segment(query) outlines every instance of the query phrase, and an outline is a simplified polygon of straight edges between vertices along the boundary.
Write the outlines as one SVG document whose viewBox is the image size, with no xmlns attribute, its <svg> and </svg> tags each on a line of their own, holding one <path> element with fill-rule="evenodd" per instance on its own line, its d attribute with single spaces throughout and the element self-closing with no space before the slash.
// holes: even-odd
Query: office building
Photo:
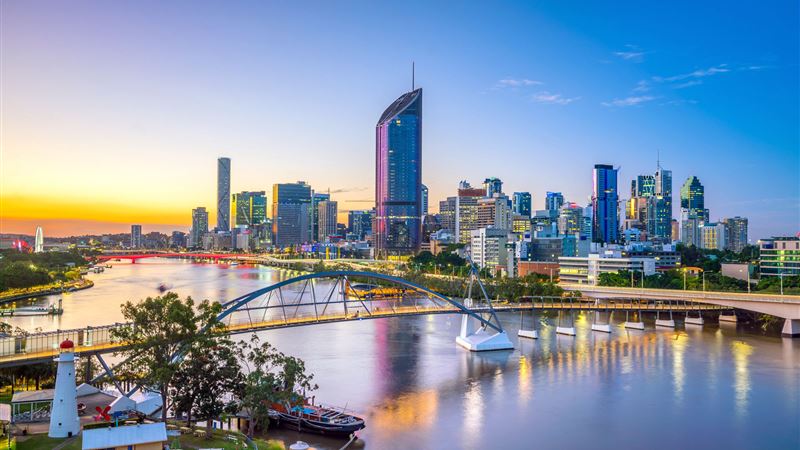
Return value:
<svg viewBox="0 0 800 450">
<path fill-rule="evenodd" d="M 552 211 L 559 211 L 564 203 L 564 198 L 561 192 L 547 192 L 545 199 L 545 210 Z"/>
<path fill-rule="evenodd" d="M 233 195 L 231 205 L 233 222 L 235 226 L 246 226 L 251 227 L 265 222 L 267 218 L 267 197 L 265 191 L 244 191 Z"/>
<path fill-rule="evenodd" d="M 513 214 L 512 212 L 512 225 L 511 230 L 515 233 L 521 234 L 527 232 L 531 232 L 531 217 L 529 216 Z"/>
<path fill-rule="evenodd" d="M 132 225 L 131 228 L 130 247 L 135 249 L 142 247 L 142 225 Z"/>
<path fill-rule="evenodd" d="M 744 217 L 737 217 L 722 219 L 721 222 L 725 224 L 726 230 L 726 243 L 725 248 L 735 252 L 741 252 L 748 243 L 748 219 Z"/>
<path fill-rule="evenodd" d="M 455 235 L 458 243 L 467 243 L 471 242 L 471 232 L 478 229 L 478 200 L 485 197 L 485 190 L 480 188 L 473 188 L 467 181 L 461 181 L 459 184 L 458 194 L 456 200 Z"/>
<path fill-rule="evenodd" d="M 301 180 L 296 183 L 273 184 L 272 201 L 273 237 L 275 246 L 282 248 L 310 242 L 309 211 L 311 200 L 311 187 Z"/>
<path fill-rule="evenodd" d="M 502 186 L 502 181 L 498 178 L 493 177 L 484 179 L 483 187 L 485 191 L 485 197 L 492 197 L 496 194 L 500 195 L 503 193 Z"/>
<path fill-rule="evenodd" d="M 446 230 L 451 234 L 455 234 L 456 224 L 456 211 L 457 197 L 447 197 L 447 199 L 439 202 L 439 221 L 441 228 Z"/>
<path fill-rule="evenodd" d="M 421 242 L 422 222 L 422 140 L 422 89 L 416 89 L 402 95 L 383 112 L 376 126 L 376 213 L 373 231 L 376 257 L 385 257 L 390 255 L 413 254 L 418 250 Z"/>
<path fill-rule="evenodd" d="M 481 228 L 470 232 L 471 240 L 470 252 L 473 263 L 480 268 L 488 268 L 493 271 L 498 266 L 507 266 L 507 254 L 506 245 L 508 242 L 508 230 L 492 228 Z"/>
<path fill-rule="evenodd" d="M 597 285 L 601 274 L 606 273 L 616 273 L 621 270 L 634 271 L 648 276 L 656 273 L 656 267 L 654 258 L 625 258 L 618 252 L 609 251 L 601 254 L 594 253 L 584 257 L 559 257 L 559 278 L 561 282 L 593 285 Z"/>
<path fill-rule="evenodd" d="M 530 192 L 514 192 L 512 200 L 512 207 L 513 213 L 520 216 L 524 216 L 530 219 L 532 211 L 532 198 Z"/>
<path fill-rule="evenodd" d="M 592 231 L 594 241 L 599 242 L 614 242 L 618 241 L 619 223 L 617 181 L 617 177 L 618 171 L 610 165 L 598 164 L 594 166 L 593 179 L 593 194 L 592 199 L 593 221 Z"/>
<path fill-rule="evenodd" d="M 782 276 L 800 276 L 800 237 L 772 237 L 774 238 L 759 240 L 760 254 L 759 272 L 761 277 Z"/>
<path fill-rule="evenodd" d="M 422 207 L 422 216 L 425 216 L 429 214 L 429 191 L 427 186 L 423 184 L 421 185 L 422 193 L 421 191 Z"/>
<path fill-rule="evenodd" d="M 726 240 L 726 228 L 724 223 L 718 223 L 704 222 L 699 225 L 698 229 L 700 240 L 700 247 L 704 249 L 717 250 L 722 250 L 725 248 Z"/>
<path fill-rule="evenodd" d="M 495 194 L 495 196 L 490 198 L 481 198 L 477 200 L 477 228 L 492 227 L 509 231 L 512 229 L 512 215 L 507 196 L 499 194 Z"/>
<path fill-rule="evenodd" d="M 559 233 L 565 235 L 573 235 L 581 233 L 583 224 L 583 209 L 575 203 L 566 203 L 561 209 L 559 213 L 558 226 Z"/>
<path fill-rule="evenodd" d="M 369 210 L 352 210 L 348 212 L 348 231 L 353 234 L 357 240 L 361 240 L 365 239 L 366 235 L 371 233 L 372 216 Z"/>
<path fill-rule="evenodd" d="M 338 235 L 337 230 L 337 223 L 338 205 L 336 201 L 324 200 L 319 202 L 317 206 L 318 212 L 318 230 L 317 241 L 322 243 L 326 242 L 328 237 Z"/>
<path fill-rule="evenodd" d="M 230 187 L 231 159 L 226 157 L 218 157 L 217 172 L 217 231 L 230 231 L 230 200 L 231 196 Z"/>
<path fill-rule="evenodd" d="M 208 213 L 205 207 L 197 207 L 192 210 L 192 224 L 189 241 L 186 246 L 193 247 L 202 247 L 203 236 L 209 231 L 209 224 Z"/>
<path fill-rule="evenodd" d="M 648 207 L 648 225 L 647 229 L 649 239 L 661 242 L 671 242 L 672 238 L 672 229 L 671 225 L 672 217 L 672 171 L 663 169 L 659 164 L 654 177 L 655 185 L 655 190 L 654 195 L 650 197 Z"/>
<path fill-rule="evenodd" d="M 705 208 L 704 197 L 704 187 L 696 176 L 691 176 L 683 183 L 681 190 L 681 212 L 685 211 L 687 217 L 696 218 L 702 221 L 708 221 L 710 218 L 708 209 Z"/>
<path fill-rule="evenodd" d="M 312 189 L 311 198 L 311 202 L 309 208 L 309 240 L 317 240 L 320 233 L 319 210 L 318 205 L 324 201 L 330 200 L 330 194 L 326 193 L 314 192 Z M 324 242 L 323 240 L 318 242 Z"/>
</svg>

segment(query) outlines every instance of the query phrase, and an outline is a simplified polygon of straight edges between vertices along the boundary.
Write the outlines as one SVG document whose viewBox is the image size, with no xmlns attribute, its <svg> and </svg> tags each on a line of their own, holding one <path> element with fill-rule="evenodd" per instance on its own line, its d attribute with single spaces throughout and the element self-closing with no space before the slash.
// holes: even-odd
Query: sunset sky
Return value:
<svg viewBox="0 0 800 450">
<path fill-rule="evenodd" d="M 621 165 L 619 191 L 627 197 L 631 178 L 654 171 L 659 151 L 662 166 L 673 171 L 675 199 L 685 178 L 696 174 L 705 186 L 712 220 L 737 215 L 750 217 L 750 239 L 796 233 L 800 227 L 800 183 L 798 2 L 610 2 L 604 6 L 587 2 L 398 2 L 2 1 L 0 5 L 0 113 L 0 232 L 33 234 L 39 224 L 48 236 L 129 231 L 131 223 L 142 223 L 145 231 L 188 230 L 193 206 L 207 206 L 215 223 L 216 157 L 232 158 L 232 191 L 265 190 L 271 199 L 272 183 L 306 180 L 317 190 L 330 190 L 342 210 L 371 208 L 374 198 L 374 126 L 383 109 L 411 86 L 411 60 L 416 61 L 418 85 L 424 88 L 423 181 L 430 189 L 432 210 L 465 179 L 475 184 L 492 175 L 503 179 L 506 192 L 531 191 L 535 209 L 542 209 L 546 191 L 563 191 L 568 200 L 585 204 L 590 194 L 594 163 Z"/>
</svg>

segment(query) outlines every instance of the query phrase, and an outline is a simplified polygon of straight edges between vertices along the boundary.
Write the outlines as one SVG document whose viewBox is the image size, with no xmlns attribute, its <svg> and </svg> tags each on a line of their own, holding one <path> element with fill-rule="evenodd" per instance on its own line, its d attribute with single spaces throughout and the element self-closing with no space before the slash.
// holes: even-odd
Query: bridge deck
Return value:
<svg viewBox="0 0 800 450">
<path fill-rule="evenodd" d="M 110 330 L 114 326 L 104 327 L 104 333 L 97 335 L 98 328 L 72 330 L 44 333 L 40 336 L 31 334 L 24 338 L 10 338 L 11 349 L 0 344 L 0 353 L 4 347 L 10 350 L 0 355 L 0 368 L 22 365 L 51 359 L 57 356 L 59 342 L 68 337 L 76 341 L 75 353 L 82 354 L 111 353 L 123 350 L 127 344 L 123 342 L 112 342 Z M 393 306 L 395 307 L 371 308 L 369 314 L 362 309 L 356 309 L 351 313 L 324 314 L 318 317 L 314 316 L 289 317 L 262 321 L 251 321 L 226 324 L 224 334 L 234 334 L 310 325 L 348 321 L 406 316 L 437 314 L 453 314 L 463 312 L 454 306 Z M 643 304 L 633 302 L 619 303 L 603 303 L 599 304 L 587 302 L 559 303 L 542 302 L 530 303 L 506 303 L 494 304 L 495 311 L 567 310 L 628 311 L 705 311 L 726 309 L 718 306 L 697 304 L 689 305 Z M 37 351 L 28 351 L 14 342 L 20 340 L 36 342 Z M 481 313 L 488 312 L 489 307 L 472 307 L 473 311 Z M 89 331 L 94 332 L 91 338 L 82 337 Z M 83 346 L 82 342 L 92 342 Z"/>
</svg>

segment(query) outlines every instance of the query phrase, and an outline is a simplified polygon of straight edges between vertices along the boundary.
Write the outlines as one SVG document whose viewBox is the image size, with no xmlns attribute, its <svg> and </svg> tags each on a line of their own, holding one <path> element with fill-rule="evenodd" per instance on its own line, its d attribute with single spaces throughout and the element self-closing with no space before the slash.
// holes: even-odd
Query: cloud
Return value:
<svg viewBox="0 0 800 450">
<path fill-rule="evenodd" d="M 365 191 L 369 189 L 368 187 L 354 187 L 350 188 L 341 188 L 330 190 L 330 194 L 334 194 L 352 192 L 358 192 Z"/>
<path fill-rule="evenodd" d="M 654 100 L 656 97 L 648 95 L 643 95 L 641 96 L 630 96 L 625 98 L 619 99 L 615 99 L 609 102 L 603 102 L 602 105 L 610 107 L 621 107 L 638 106 L 644 103 Z"/>
<path fill-rule="evenodd" d="M 633 92 L 646 92 L 650 90 L 650 83 L 646 80 L 640 80 L 637 84 L 635 88 L 634 87 Z"/>
<path fill-rule="evenodd" d="M 703 84 L 703 81 L 698 79 L 693 79 L 695 80 L 690 80 L 684 83 L 678 84 L 673 86 L 673 88 L 677 89 L 681 89 L 689 87 Z"/>
<path fill-rule="evenodd" d="M 662 106 L 666 105 L 669 106 L 678 106 L 686 104 L 695 104 L 699 103 L 695 100 L 691 99 L 676 99 L 674 100 L 670 100 L 660 104 Z"/>
<path fill-rule="evenodd" d="M 699 69 L 688 73 L 667 77 L 654 76 L 652 80 L 659 82 L 671 82 L 680 81 L 688 79 L 696 79 L 716 75 L 722 73 L 726 73 L 731 71 L 727 64 L 719 64 L 719 65 L 705 69 Z"/>
<path fill-rule="evenodd" d="M 498 88 L 514 88 L 539 85 L 545 84 L 539 81 L 528 79 L 520 79 L 506 78 L 498 81 L 495 87 Z"/>
<path fill-rule="evenodd" d="M 644 55 L 648 52 L 641 51 L 637 46 L 631 45 L 626 45 L 627 49 L 626 51 L 619 51 L 612 53 L 616 56 L 624 60 L 638 63 L 643 61 Z"/>
<path fill-rule="evenodd" d="M 569 104 L 580 99 L 582 97 L 565 97 L 561 95 L 563 94 L 551 93 L 546 91 L 542 91 L 532 96 L 532 100 L 538 103 L 548 104 L 552 104 L 565 105 Z"/>
</svg>

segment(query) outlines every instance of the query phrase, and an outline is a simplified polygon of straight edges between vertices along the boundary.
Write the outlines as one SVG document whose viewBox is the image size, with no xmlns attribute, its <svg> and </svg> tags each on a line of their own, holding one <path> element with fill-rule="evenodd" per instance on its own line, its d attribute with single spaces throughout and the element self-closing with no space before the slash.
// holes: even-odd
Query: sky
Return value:
<svg viewBox="0 0 800 450">
<path fill-rule="evenodd" d="M 798 1 L 674 2 L 431 2 L 392 2 L 0 1 L 0 232 L 33 234 L 37 224 L 50 236 L 129 231 L 132 223 L 143 224 L 144 232 L 189 229 L 192 207 L 207 206 L 215 223 L 216 157 L 232 158 L 232 191 L 266 190 L 271 203 L 271 184 L 303 180 L 339 201 L 340 214 L 351 209 L 368 209 L 374 204 L 375 125 L 384 108 L 411 87 L 411 62 L 416 62 L 416 85 L 423 88 L 423 181 L 430 189 L 431 211 L 465 179 L 478 186 L 487 177 L 501 177 L 506 192 L 531 191 L 535 209 L 543 209 L 545 191 L 562 191 L 568 201 L 586 204 L 591 194 L 593 164 L 604 163 L 620 167 L 619 192 L 626 198 L 632 177 L 655 172 L 657 160 L 673 172 L 675 205 L 682 182 L 693 174 L 704 184 L 712 220 L 738 215 L 750 219 L 750 240 L 800 231 L 800 93 Z"/>
</svg>

